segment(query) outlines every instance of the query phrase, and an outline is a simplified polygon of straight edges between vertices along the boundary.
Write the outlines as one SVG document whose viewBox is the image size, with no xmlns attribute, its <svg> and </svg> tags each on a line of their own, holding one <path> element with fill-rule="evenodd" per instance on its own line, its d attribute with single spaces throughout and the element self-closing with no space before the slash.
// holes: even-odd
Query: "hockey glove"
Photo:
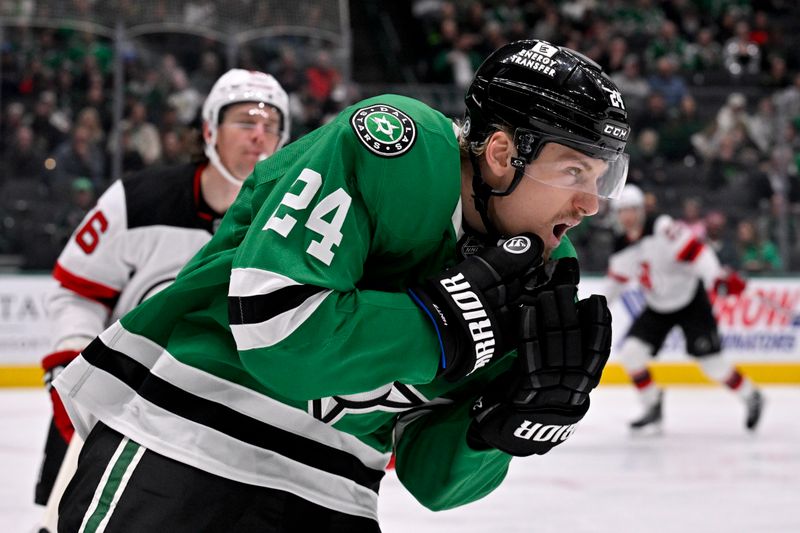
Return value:
<svg viewBox="0 0 800 533">
<path fill-rule="evenodd" d="M 495 448 L 515 456 L 526 456 L 545 453 L 568 438 L 590 407 L 589 393 L 598 383 L 610 353 L 611 339 L 611 316 L 604 297 L 596 294 L 575 304 L 576 287 L 564 285 L 538 295 L 534 303 L 522 309 L 520 320 L 521 333 L 516 366 L 490 383 L 484 395 L 477 400 L 472 409 L 473 420 L 468 433 L 468 444 L 475 449 Z"/>
<path fill-rule="evenodd" d="M 549 260 L 536 269 L 526 278 L 520 300 L 520 304 L 529 305 L 533 303 L 537 294 L 546 291 L 552 291 L 556 286 L 565 285 L 572 285 L 577 287 L 580 281 L 580 270 L 578 260 L 573 257 L 564 257 L 559 259 Z"/>
<path fill-rule="evenodd" d="M 523 278 L 542 263 L 543 241 L 535 234 L 524 234 L 509 239 L 501 246 L 485 248 L 437 276 L 426 281 L 425 285 L 408 290 L 410 295 L 432 321 L 440 340 L 441 356 L 439 374 L 452 382 L 462 378 L 514 348 L 517 336 L 518 304 L 514 305 L 521 295 Z"/>
<path fill-rule="evenodd" d="M 48 355 L 44 357 L 41 364 L 45 372 L 44 377 L 44 384 L 50 396 L 53 408 L 53 420 L 55 425 L 65 442 L 69 443 L 74 433 L 74 427 L 68 415 L 61 399 L 56 389 L 52 386 L 52 382 L 63 368 L 79 355 L 79 352 L 72 350 L 63 350 Z"/>
<path fill-rule="evenodd" d="M 720 296 L 731 295 L 738 295 L 744 292 L 747 283 L 745 279 L 740 276 L 735 270 L 728 270 L 725 275 L 717 279 L 714 284 L 713 290 L 715 294 Z"/>
</svg>

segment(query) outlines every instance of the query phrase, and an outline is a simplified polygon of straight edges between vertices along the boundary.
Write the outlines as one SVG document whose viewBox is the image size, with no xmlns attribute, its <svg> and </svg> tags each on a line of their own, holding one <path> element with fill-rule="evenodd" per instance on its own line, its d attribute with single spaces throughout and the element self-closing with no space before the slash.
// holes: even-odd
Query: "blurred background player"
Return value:
<svg viewBox="0 0 800 533">
<path fill-rule="evenodd" d="M 73 427 L 54 388 L 49 383 L 98 334 L 114 321 L 148 297 L 171 283 L 185 263 L 210 239 L 218 224 L 257 162 L 268 157 L 286 143 L 289 137 L 290 118 L 287 93 L 270 74 L 233 68 L 221 76 L 213 86 L 202 108 L 206 160 L 181 165 L 148 169 L 124 178 L 111 186 L 81 222 L 59 257 L 52 274 L 60 285 L 46 304 L 53 321 L 54 351 L 43 359 L 46 384 L 51 396 L 54 410 L 45 450 L 45 456 L 35 495 L 36 504 L 47 502 L 68 443 L 73 435 Z"/>
<path fill-rule="evenodd" d="M 721 354 L 721 343 L 707 288 L 717 295 L 738 295 L 745 289 L 745 281 L 734 272 L 722 266 L 713 250 L 696 237 L 688 227 L 663 214 L 650 221 L 645 216 L 643 192 L 636 185 L 628 184 L 613 204 L 623 235 L 616 241 L 617 247 L 610 258 L 605 293 L 610 302 L 616 299 L 629 281 L 637 281 L 644 293 L 647 307 L 636 319 L 617 351 L 620 360 L 637 389 L 644 407 L 644 414 L 630 425 L 635 430 L 661 424 L 663 391 L 653 381 L 648 365 L 652 357 L 657 355 L 671 329 L 679 325 L 685 334 L 687 352 L 697 359 L 703 371 L 712 379 L 723 384 L 736 393 L 746 404 L 746 428 L 753 431 L 758 423 L 763 405 L 762 393 Z"/>
</svg>

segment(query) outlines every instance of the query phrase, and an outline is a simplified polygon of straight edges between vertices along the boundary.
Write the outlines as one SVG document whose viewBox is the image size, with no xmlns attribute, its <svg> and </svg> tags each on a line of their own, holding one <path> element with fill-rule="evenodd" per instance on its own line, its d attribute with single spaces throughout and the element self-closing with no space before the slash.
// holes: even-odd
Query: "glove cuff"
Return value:
<svg viewBox="0 0 800 533">
<path fill-rule="evenodd" d="M 472 291 L 468 282 L 458 273 L 450 279 L 429 281 L 425 286 L 409 289 L 410 296 L 432 321 L 438 337 L 442 354 L 439 375 L 450 381 L 456 381 L 489 363 L 494 357 L 497 341 L 495 332 L 488 314 L 488 305 L 478 291 Z M 461 294 L 456 290 L 464 285 Z M 435 300 L 431 295 L 439 296 Z M 457 313 L 453 308 L 462 311 Z"/>
<path fill-rule="evenodd" d="M 467 441 L 470 447 L 477 450 L 495 448 L 515 456 L 540 455 L 546 453 L 555 446 L 567 440 L 573 433 L 577 424 L 588 411 L 590 403 L 588 399 L 581 405 L 571 409 L 548 408 L 537 410 L 524 410 L 509 404 L 501 405 L 487 411 L 485 417 L 473 421 L 467 435 Z"/>
<path fill-rule="evenodd" d="M 62 350 L 49 354 L 42 359 L 41 366 L 46 372 L 58 366 L 66 366 L 80 354 L 80 352 L 75 350 Z"/>
</svg>

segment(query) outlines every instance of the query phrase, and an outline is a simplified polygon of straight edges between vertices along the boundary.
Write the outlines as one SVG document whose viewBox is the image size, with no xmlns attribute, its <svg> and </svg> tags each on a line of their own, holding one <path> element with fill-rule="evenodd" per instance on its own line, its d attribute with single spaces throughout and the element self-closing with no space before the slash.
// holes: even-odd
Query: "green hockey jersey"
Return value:
<svg viewBox="0 0 800 533">
<path fill-rule="evenodd" d="M 508 366 L 513 355 L 457 384 L 435 378 L 441 354 L 437 336 L 427 318 L 404 291 L 456 262 L 456 243 L 461 232 L 460 157 L 453 122 L 415 99 L 385 95 L 363 101 L 342 112 L 336 119 L 258 164 L 210 242 L 189 262 L 172 285 L 140 305 L 99 336 L 55 381 L 78 431 L 85 437 L 96 419 L 158 453 L 226 478 L 287 491 L 340 512 L 376 518 L 378 486 L 393 450 L 399 479 L 421 503 L 433 509 L 449 508 L 480 498 L 495 488 L 504 477 L 511 457 L 497 450 L 474 451 L 465 444 L 469 408 L 485 382 Z M 557 254 L 574 254 L 566 238 Z"/>
</svg>

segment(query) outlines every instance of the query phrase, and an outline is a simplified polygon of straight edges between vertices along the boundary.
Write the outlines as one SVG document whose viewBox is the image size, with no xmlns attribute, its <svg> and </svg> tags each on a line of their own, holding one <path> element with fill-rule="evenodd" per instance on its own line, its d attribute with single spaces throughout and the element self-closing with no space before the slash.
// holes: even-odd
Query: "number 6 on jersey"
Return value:
<svg viewBox="0 0 800 533">
<path fill-rule="evenodd" d="M 342 237 L 341 229 L 351 203 L 351 198 L 341 187 L 320 200 L 309 214 L 305 227 L 322 236 L 321 241 L 312 241 L 308 247 L 306 252 L 329 266 L 334 257 L 333 246 L 337 246 L 341 243 Z M 295 189 L 298 183 L 302 183 L 302 189 L 297 193 L 287 192 L 276 209 L 263 228 L 264 231 L 271 230 L 286 238 L 297 223 L 297 219 L 288 213 L 279 218 L 277 214 L 283 205 L 294 211 L 306 210 L 322 184 L 322 177 L 318 172 L 305 168 L 289 189 Z M 334 212 L 330 222 L 323 219 L 327 214 Z"/>
</svg>

